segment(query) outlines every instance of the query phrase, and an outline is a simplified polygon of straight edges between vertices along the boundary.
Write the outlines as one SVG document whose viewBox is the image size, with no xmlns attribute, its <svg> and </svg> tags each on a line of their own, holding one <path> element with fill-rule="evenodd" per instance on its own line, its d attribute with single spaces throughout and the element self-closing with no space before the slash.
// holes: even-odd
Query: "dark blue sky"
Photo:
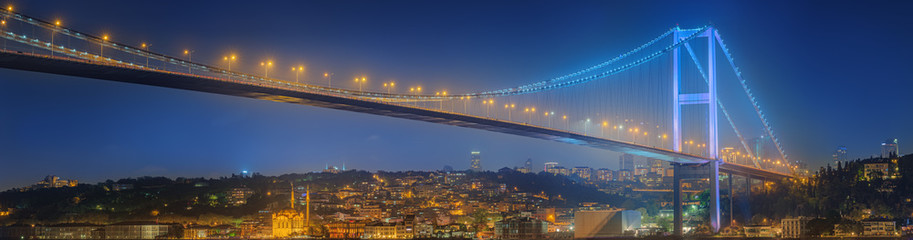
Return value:
<svg viewBox="0 0 913 240">
<path fill-rule="evenodd" d="M 306 64 L 313 79 L 326 70 L 336 73 L 338 80 L 364 74 L 374 79 L 397 80 L 400 86 L 420 84 L 429 89 L 446 88 L 456 92 L 509 87 L 564 74 L 602 61 L 633 48 L 674 26 L 693 27 L 712 24 L 719 29 L 791 156 L 808 161 L 813 167 L 827 163 L 836 145 L 846 145 L 852 158 L 879 153 L 879 143 L 888 137 L 900 139 L 901 153 L 909 153 L 913 134 L 913 94 L 913 51 L 912 4 L 899 1 L 693 1 L 683 2 L 643 1 L 267 1 L 233 3 L 192 1 L 139 2 L 129 1 L 12 1 L 18 11 L 43 19 L 61 19 L 67 27 L 90 33 L 105 33 L 122 43 L 151 43 L 151 50 L 178 56 L 185 47 L 196 50 L 193 60 L 217 64 L 225 53 L 236 52 L 241 60 L 233 68 L 256 72 L 255 64 L 266 58 L 276 59 L 281 65 Z M 216 177 L 245 169 L 271 175 L 322 169 L 325 163 L 371 170 L 438 169 L 447 164 L 459 169 L 468 167 L 469 151 L 482 151 L 485 169 L 519 165 L 529 157 L 539 169 L 544 161 L 557 161 L 566 166 L 617 167 L 616 153 L 501 134 L 296 105 L 145 86 L 0 69 L 0 189 L 27 185 L 51 174 L 92 183 L 106 179 L 147 175 Z M 290 74 L 280 69 L 274 74 Z"/>
</svg>

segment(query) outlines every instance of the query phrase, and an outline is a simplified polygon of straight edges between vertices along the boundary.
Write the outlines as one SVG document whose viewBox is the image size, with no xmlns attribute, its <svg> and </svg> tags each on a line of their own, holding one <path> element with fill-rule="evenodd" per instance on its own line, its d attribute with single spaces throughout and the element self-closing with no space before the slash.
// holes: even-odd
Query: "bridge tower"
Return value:
<svg viewBox="0 0 913 240">
<path fill-rule="evenodd" d="M 694 34 L 698 34 L 697 38 L 707 38 L 707 58 L 706 67 L 707 91 L 695 93 L 682 93 L 681 60 L 681 48 L 686 46 L 690 47 L 687 42 L 672 50 L 673 66 L 672 65 L 673 101 L 673 151 L 682 152 L 682 130 L 681 113 L 684 105 L 706 105 L 708 109 L 708 136 L 707 143 L 709 158 L 714 159 L 700 167 L 706 169 L 705 174 L 709 176 L 711 194 L 710 205 L 710 216 L 711 228 L 714 233 L 720 232 L 720 208 L 719 169 L 720 163 L 718 156 L 718 116 L 716 66 L 715 61 L 716 55 L 715 30 L 712 26 L 705 29 L 698 29 L 686 30 L 675 27 L 673 34 L 673 42 L 677 43 Z M 681 179 L 685 178 L 681 163 L 675 163 L 673 186 L 674 216 L 674 233 L 681 237 L 683 225 L 682 218 Z"/>
</svg>

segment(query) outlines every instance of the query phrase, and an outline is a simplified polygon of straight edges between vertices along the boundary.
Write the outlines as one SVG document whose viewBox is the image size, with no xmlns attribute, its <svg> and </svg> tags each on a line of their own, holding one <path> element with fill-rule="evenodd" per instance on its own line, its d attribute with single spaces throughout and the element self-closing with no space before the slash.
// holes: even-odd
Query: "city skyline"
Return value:
<svg viewBox="0 0 913 240">
<path fill-rule="evenodd" d="M 66 77 L 2 70 L 7 77 L 0 84 L 5 89 L 2 109 L 12 114 L 4 116 L 3 159 L 19 159 L 11 169 L 29 169 L 3 172 L 4 190 L 50 174 L 92 182 L 134 175 L 196 176 L 212 177 L 247 170 L 272 174 L 318 170 L 324 163 L 347 162 L 356 169 L 377 170 L 415 169 L 429 170 L 451 165 L 458 169 L 468 169 L 468 152 L 480 151 L 485 155 L 483 169 L 494 170 L 502 166 L 520 166 L 528 157 L 539 163 L 555 161 L 567 166 L 614 167 L 616 153 L 487 132 L 285 104 Z M 523 73 L 524 65 L 510 61 L 532 55 L 509 47 L 495 53 L 486 53 L 510 41 L 496 40 L 514 33 L 534 37 L 564 32 L 558 27 L 535 31 L 522 27 L 532 22 L 537 26 L 547 25 L 546 21 L 524 21 L 552 6 L 547 2 L 509 11 L 518 21 L 495 17 L 476 19 L 474 23 L 490 21 L 498 24 L 484 30 L 480 40 L 464 37 L 460 40 L 476 44 L 469 53 L 437 52 L 438 56 L 455 56 L 455 60 L 423 65 L 441 72 L 419 71 L 378 63 L 395 52 L 399 61 L 417 61 L 423 49 L 454 41 L 439 39 L 440 43 L 430 43 L 450 26 L 461 26 L 459 34 L 472 35 L 471 23 L 455 23 L 459 15 L 438 17 L 426 12 L 399 18 L 377 13 L 364 4 L 351 14 L 365 14 L 390 24 L 432 19 L 440 22 L 399 30 L 408 37 L 390 38 L 363 25 L 369 37 L 392 45 L 396 52 L 379 51 L 364 42 L 340 40 L 352 36 L 330 27 L 304 24 L 329 39 L 303 38 L 319 46 L 331 46 L 332 51 L 319 47 L 306 47 L 264 33 L 265 42 L 239 36 L 227 36 L 225 29 L 212 29 L 205 33 L 191 26 L 165 31 L 161 27 L 179 24 L 143 25 L 142 13 L 135 16 L 120 14 L 94 18 L 93 4 L 69 4 L 62 2 L 43 7 L 20 4 L 22 10 L 47 19 L 60 19 L 75 27 L 107 26 L 112 36 L 147 36 L 148 40 L 131 39 L 124 42 L 149 41 L 151 48 L 175 52 L 193 44 L 201 58 L 212 58 L 240 45 L 262 46 L 261 50 L 236 47 L 250 71 L 256 71 L 252 64 L 265 56 L 286 59 L 302 58 L 314 72 L 337 69 L 377 76 L 375 86 L 385 79 L 428 79 L 438 75 L 447 80 L 421 82 L 430 88 L 457 79 L 481 79 L 471 85 L 507 86 L 528 81 L 488 83 L 484 81 L 520 73 L 519 79 L 539 79 L 603 59 L 606 54 L 579 52 L 565 56 L 554 50 L 534 55 L 579 61 L 555 67 L 553 61 L 540 60 L 527 62 L 545 69 Z M 857 111 L 842 121 L 820 121 L 828 114 L 819 112 L 800 113 L 813 103 L 786 104 L 796 99 L 842 101 L 824 93 L 815 97 L 805 95 L 810 87 L 821 87 L 839 92 L 859 87 L 820 86 L 821 82 L 786 84 L 792 78 L 764 72 L 788 69 L 786 63 L 775 63 L 785 55 L 761 54 L 764 41 L 782 41 L 779 37 L 762 34 L 740 35 L 730 16 L 709 12 L 706 17 L 655 19 L 633 29 L 598 21 L 600 36 L 584 42 L 601 52 L 627 48 L 675 22 L 691 26 L 712 23 L 731 39 L 743 58 L 755 59 L 745 71 L 754 79 L 766 80 L 754 82 L 785 142 L 793 156 L 808 161 L 812 170 L 829 162 L 834 146 L 847 145 L 850 160 L 880 153 L 880 143 L 887 138 L 899 138 L 902 155 L 905 139 L 912 139 L 910 126 L 902 123 L 911 113 L 870 122 L 871 127 L 855 130 L 867 103 L 901 110 L 907 100 L 898 93 L 911 84 L 898 78 L 884 78 L 884 84 L 898 84 L 897 89 L 861 90 L 874 95 L 862 101 L 842 102 L 840 109 Z M 323 8 L 341 12 L 339 4 L 303 3 L 315 15 L 305 18 L 277 19 L 286 21 L 324 18 L 339 21 L 346 16 L 328 16 L 312 9 Z M 850 6 L 819 6 L 809 3 L 793 5 L 780 3 L 791 7 L 783 14 L 798 18 L 797 8 L 822 7 L 821 12 L 832 14 L 850 11 Z M 268 24 L 269 20 L 230 20 L 227 25 L 254 26 L 262 24 L 281 34 L 306 35 L 307 31 L 290 31 Z M 740 21 L 770 34 L 779 27 L 798 32 L 798 28 L 753 22 L 760 16 L 750 15 Z M 483 58 L 489 54 L 501 56 L 493 58 L 498 67 L 485 68 L 469 63 L 473 58 Z M 474 6 L 458 6 L 448 11 L 423 3 L 401 4 L 416 9 L 431 8 L 451 14 Z M 567 5 L 555 13 L 544 14 L 546 19 L 577 15 Z M 506 10 L 510 3 L 491 5 L 476 3 L 483 12 Z M 552 41 L 568 44 L 576 42 L 556 38 L 522 44 L 526 49 Z M 877 8 L 888 13 L 865 21 L 873 22 L 892 20 L 892 9 Z M 478 70 L 475 74 L 441 68 L 453 65 Z M 395 43 L 414 37 L 421 39 L 418 45 Z M 597 45 L 595 39 L 613 40 L 614 46 Z M 587 22 L 588 17 L 573 17 L 567 24 Z M 168 6 L 157 6 L 143 11 L 171 11 Z M 344 28 L 365 23 L 341 22 L 335 27 Z M 292 48 L 304 58 L 278 52 Z M 835 79 L 836 83 L 851 85 L 847 76 Z M 904 25 L 900 19 L 879 28 Z M 744 5 L 715 3 L 740 10 Z M 501 27 L 510 29 L 504 33 L 487 32 Z M 218 13 L 206 13 L 213 19 L 226 18 Z M 381 10 L 397 12 L 394 6 L 381 6 Z M 812 19 L 789 19 L 811 25 Z M 608 3 L 593 4 L 608 12 Z M 270 6 L 256 6 L 271 11 L 284 11 Z M 882 49 L 899 43 L 891 38 Z M 18 101 L 30 102 L 25 107 L 12 105 Z M 623 40 L 607 35 L 622 32 Z M 236 6 L 220 6 L 223 10 L 240 9 Z M 134 23 L 147 28 L 126 29 Z M 765 6 L 761 10 L 774 11 L 775 6 Z M 214 42 L 216 46 L 202 47 L 203 43 Z M 816 38 L 807 36 L 799 42 L 810 41 Z M 827 139 L 827 143 L 808 141 L 817 139 Z M 896 58 L 898 65 L 910 61 Z M 496 42 L 488 47 L 481 40 Z M 69 166 L 75 161 L 87 166 Z M 806 116 L 794 120 L 785 116 Z M 811 76 L 800 71 L 797 76 Z M 444 86 L 456 90 L 460 86 Z"/>
</svg>

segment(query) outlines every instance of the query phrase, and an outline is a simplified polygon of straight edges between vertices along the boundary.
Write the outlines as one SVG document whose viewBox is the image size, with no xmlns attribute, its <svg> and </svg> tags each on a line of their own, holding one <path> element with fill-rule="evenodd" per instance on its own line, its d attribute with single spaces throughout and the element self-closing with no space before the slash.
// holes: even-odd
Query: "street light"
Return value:
<svg viewBox="0 0 913 240">
<path fill-rule="evenodd" d="M 661 135 L 662 143 L 662 147 L 665 148 L 665 141 L 667 140 L 668 136 L 667 134 L 663 134 Z"/>
<path fill-rule="evenodd" d="M 61 21 L 60 20 L 56 20 L 54 25 L 55 25 L 53 29 L 52 28 L 51 39 L 51 46 L 52 48 L 54 44 L 54 40 L 55 34 L 57 30 L 60 26 L 61 25 Z M 51 54 L 51 56 L 54 56 L 54 52 L 52 49 Z"/>
<path fill-rule="evenodd" d="M 6 24 L 6 20 L 0 20 L 0 31 L 3 31 L 4 27 L 5 29 Z M 3 47 L 4 50 L 6 50 L 6 44 L 7 40 L 5 38 L 3 41 L 4 46 Z"/>
<path fill-rule="evenodd" d="M 363 77 L 360 79 L 356 77 L 355 79 L 354 77 L 354 80 L 357 84 L 358 82 L 359 90 L 360 91 L 362 91 L 363 87 L 362 88 L 362 84 L 366 82 L 366 77 Z"/>
<path fill-rule="evenodd" d="M 588 126 L 591 120 L 588 118 L 587 118 L 585 123 L 584 124 L 585 129 L 584 134 L 585 137 L 588 133 Z"/>
<path fill-rule="evenodd" d="M 145 43 L 141 43 L 141 47 L 144 51 L 148 52 L 148 48 L 150 46 Z M 147 56 L 146 60 L 146 64 L 145 67 L 148 68 L 149 63 L 149 57 L 148 53 L 145 53 L 143 54 Z"/>
<path fill-rule="evenodd" d="M 494 100 L 492 99 L 488 99 L 490 100 L 483 100 L 482 104 L 486 106 L 486 117 L 490 117 L 490 106 L 494 104 Z"/>
<path fill-rule="evenodd" d="M 566 131 L 570 131 L 569 124 L 569 122 L 567 120 L 567 115 L 562 115 L 562 118 L 563 120 L 566 124 Z"/>
<path fill-rule="evenodd" d="M 272 62 L 270 61 L 266 61 L 268 62 L 261 62 L 260 65 L 264 67 L 264 69 L 265 73 L 264 78 L 268 78 L 268 71 L 271 66 L 272 66 Z"/>
<path fill-rule="evenodd" d="M 222 57 L 224 58 L 222 59 L 228 62 L 228 71 L 231 72 L 231 62 L 235 60 L 236 58 L 236 56 L 235 55 L 231 55 L 231 56 Z M 229 72 L 228 77 L 229 75 L 229 80 L 231 80 L 231 75 Z"/>
<path fill-rule="evenodd" d="M 328 79 L 328 87 L 331 87 L 331 79 L 334 74 L 335 73 L 329 73 L 325 72 L 324 75 L 324 77 Z"/>
<path fill-rule="evenodd" d="M 392 81 L 388 83 L 383 83 L 383 86 L 387 93 L 388 94 L 390 94 L 390 89 L 394 87 L 395 86 L 395 82 Z"/>
<path fill-rule="evenodd" d="M 299 81 L 299 77 L 298 79 L 299 73 L 300 73 L 304 71 L 304 67 L 303 66 L 299 66 L 298 68 L 294 67 L 290 68 L 295 72 L 296 79 L 296 83 L 300 82 Z"/>
<path fill-rule="evenodd" d="M 185 49 L 183 54 L 188 56 L 188 73 L 190 73 L 192 74 L 192 54 L 194 51 L 188 50 Z"/>
<path fill-rule="evenodd" d="M 545 112 L 544 115 L 546 116 L 547 120 L 547 125 L 550 129 L 551 127 L 551 116 L 554 115 L 554 112 Z"/>
<path fill-rule="evenodd" d="M 104 58 L 103 55 L 104 45 L 107 40 L 108 40 L 108 35 L 103 35 L 102 40 L 103 40 L 100 44 L 100 57 Z"/>
<path fill-rule="evenodd" d="M 508 109 L 509 115 L 508 121 L 512 121 L 512 109 L 515 108 L 515 104 L 505 104 L 505 109 Z"/>
</svg>

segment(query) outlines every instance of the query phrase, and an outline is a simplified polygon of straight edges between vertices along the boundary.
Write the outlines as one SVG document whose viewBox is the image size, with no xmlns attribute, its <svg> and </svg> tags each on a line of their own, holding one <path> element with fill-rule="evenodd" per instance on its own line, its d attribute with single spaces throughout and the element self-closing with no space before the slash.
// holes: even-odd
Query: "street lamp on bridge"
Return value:
<svg viewBox="0 0 913 240">
<path fill-rule="evenodd" d="M 505 109 L 507 109 L 509 114 L 508 117 L 508 121 L 512 121 L 512 109 L 516 108 L 515 107 L 515 104 L 505 104 Z"/>
<path fill-rule="evenodd" d="M 228 62 L 228 71 L 231 72 L 231 64 L 236 58 L 236 56 L 234 55 L 229 55 L 231 56 L 227 56 L 223 57 L 223 60 Z M 229 80 L 231 80 L 231 75 L 230 73 L 228 74 Z"/>
<path fill-rule="evenodd" d="M 360 79 L 356 77 L 354 80 L 358 85 L 359 87 L 359 91 L 363 91 L 363 83 L 367 82 L 366 81 L 366 77 L 363 77 Z"/>
<path fill-rule="evenodd" d="M 0 31 L 4 31 L 3 30 L 6 26 L 6 20 L 0 20 Z M 4 50 L 6 50 L 6 44 L 7 40 L 5 38 L 3 41 L 4 46 L 3 47 Z"/>
<path fill-rule="evenodd" d="M 99 55 L 102 59 L 104 58 L 103 54 L 104 46 L 105 43 L 108 39 L 109 38 L 108 35 L 103 35 L 102 40 L 102 42 L 100 44 L 100 55 Z"/>
<path fill-rule="evenodd" d="M 192 53 L 195 51 L 185 49 L 183 54 L 188 56 L 188 73 L 191 74 L 192 74 L 192 69 L 191 65 L 192 61 Z"/>
<path fill-rule="evenodd" d="M 326 77 L 328 81 L 328 87 L 331 87 L 331 81 L 332 77 L 334 74 L 335 73 L 331 73 L 325 72 L 324 75 L 325 79 Z"/>
<path fill-rule="evenodd" d="M 55 20 L 54 27 L 52 30 L 51 37 L 51 47 L 53 47 L 54 43 L 54 38 L 57 30 L 61 25 L 61 21 L 59 20 Z M 52 49 L 51 54 L 51 56 L 54 56 L 54 52 Z"/>
<path fill-rule="evenodd" d="M 566 125 L 566 129 L 564 130 L 569 131 L 570 131 L 568 119 L 567 121 L 567 115 L 562 115 L 562 120 L 564 121 Z"/>
<path fill-rule="evenodd" d="M 264 78 L 268 78 L 268 71 L 269 69 L 272 65 L 272 61 L 269 61 L 265 62 L 261 62 L 260 65 L 264 67 L 264 69 L 265 73 Z"/>
<path fill-rule="evenodd" d="M 299 65 L 299 67 L 292 67 L 291 70 L 295 72 L 296 79 L 296 83 L 300 82 L 299 81 L 299 74 L 303 72 L 304 72 L 305 69 L 304 66 Z"/>
</svg>

